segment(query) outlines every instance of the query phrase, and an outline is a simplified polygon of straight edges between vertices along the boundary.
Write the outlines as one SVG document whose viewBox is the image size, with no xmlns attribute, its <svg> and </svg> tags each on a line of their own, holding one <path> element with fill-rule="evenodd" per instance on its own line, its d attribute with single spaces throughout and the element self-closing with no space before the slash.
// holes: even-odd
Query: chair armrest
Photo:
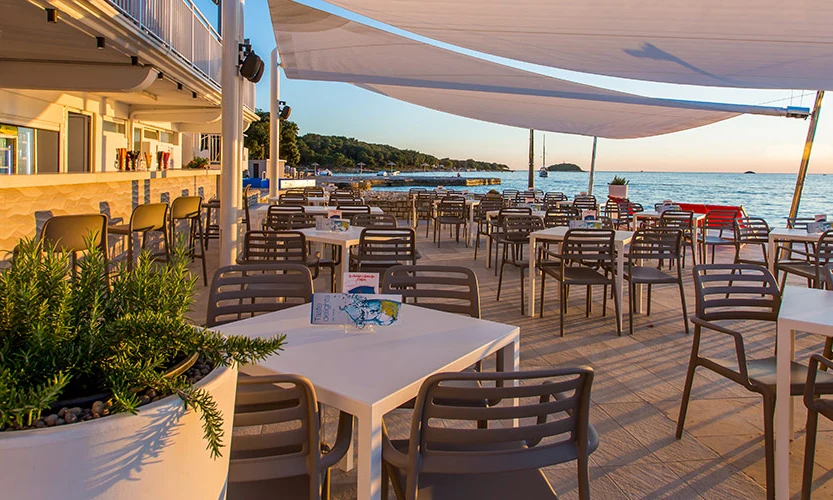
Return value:
<svg viewBox="0 0 833 500">
<path fill-rule="evenodd" d="M 790 246 L 780 245 L 777 247 L 777 251 L 784 251 L 790 254 L 796 253 L 802 256 L 808 260 L 814 256 L 814 254 L 796 249 Z M 791 255 L 787 257 L 788 259 Z"/>
<path fill-rule="evenodd" d="M 804 397 L 804 403 L 807 408 L 811 408 L 813 407 L 816 391 L 815 392 L 816 378 L 819 365 L 820 364 L 824 366 L 829 370 L 833 370 L 833 362 L 819 354 L 811 356 L 807 371 L 807 379 L 805 384 Z"/>
<path fill-rule="evenodd" d="M 340 410 L 336 440 L 331 449 L 323 455 L 321 462 L 324 468 L 329 468 L 336 464 L 346 453 L 349 448 L 350 443 L 352 439 L 352 434 L 353 416 Z"/>
<path fill-rule="evenodd" d="M 743 336 L 738 332 L 708 321 L 702 319 L 695 316 L 691 320 L 695 325 L 732 336 L 734 339 L 739 371 L 740 375 L 747 381 L 749 380 L 747 362 L 743 340 Z"/>
</svg>

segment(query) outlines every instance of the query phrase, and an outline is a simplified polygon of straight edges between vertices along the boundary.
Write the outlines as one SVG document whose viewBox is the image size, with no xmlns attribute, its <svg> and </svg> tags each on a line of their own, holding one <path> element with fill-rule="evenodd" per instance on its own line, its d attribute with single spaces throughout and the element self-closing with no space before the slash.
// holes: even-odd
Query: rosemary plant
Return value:
<svg viewBox="0 0 833 500">
<path fill-rule="evenodd" d="M 196 353 L 214 367 L 257 362 L 282 349 L 284 335 L 261 340 L 242 337 L 225 337 L 215 332 L 189 324 L 185 316 L 192 304 L 195 281 L 188 271 L 184 248 L 180 245 L 168 263 L 155 262 L 149 253 L 143 253 L 132 271 L 122 264 L 112 276 L 108 272 L 108 262 L 101 252 L 94 249 L 73 269 L 64 255 L 40 241 L 22 240 L 12 267 L 0 272 L 0 430 L 28 429 L 55 401 L 106 393 L 113 412 L 138 412 L 140 390 L 152 389 L 159 395 L 178 395 L 186 406 L 200 412 L 208 450 L 216 458 L 224 445 L 222 428 L 223 416 L 209 393 L 189 382 L 184 375 L 166 377 L 165 372 L 179 361 Z"/>
</svg>

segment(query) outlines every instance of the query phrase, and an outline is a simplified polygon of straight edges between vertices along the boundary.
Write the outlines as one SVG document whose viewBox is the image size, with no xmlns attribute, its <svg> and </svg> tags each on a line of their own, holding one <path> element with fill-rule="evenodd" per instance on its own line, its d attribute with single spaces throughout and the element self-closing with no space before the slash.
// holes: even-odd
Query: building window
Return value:
<svg viewBox="0 0 833 500">
<path fill-rule="evenodd" d="M 160 142 L 161 142 L 173 145 L 178 145 L 178 133 L 161 131 L 159 133 L 159 138 Z"/>
<path fill-rule="evenodd" d="M 155 140 L 159 141 L 159 132 L 155 130 L 149 129 L 145 128 L 147 129 L 144 129 L 144 139 Z"/>
<path fill-rule="evenodd" d="M 102 130 L 105 132 L 116 133 L 121 135 L 125 135 L 125 124 L 123 123 L 106 120 L 103 121 Z"/>
<path fill-rule="evenodd" d="M 59 169 L 58 153 L 59 149 L 59 136 L 58 132 L 4 124 L 0 124 L 0 174 L 13 174 L 28 175 L 38 173 L 57 173 Z"/>
</svg>

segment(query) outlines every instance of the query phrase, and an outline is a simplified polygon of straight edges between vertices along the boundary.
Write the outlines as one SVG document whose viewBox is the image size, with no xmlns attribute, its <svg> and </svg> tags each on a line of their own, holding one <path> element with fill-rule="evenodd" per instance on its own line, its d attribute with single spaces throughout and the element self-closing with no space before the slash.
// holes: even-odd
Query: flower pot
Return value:
<svg viewBox="0 0 833 500">
<path fill-rule="evenodd" d="M 628 199 L 628 184 L 608 184 L 608 197 L 613 198 L 617 198 Z"/>
<path fill-rule="evenodd" d="M 175 395 L 141 407 L 136 415 L 125 413 L 74 424 L 48 428 L 0 433 L 0 471 L 7 480 L 3 482 L 3 497 L 21 499 L 59 498 L 63 500 L 143 498 L 193 498 L 224 499 L 237 375 L 237 368 L 219 367 L 196 384 L 212 395 L 224 417 L 224 439 L 223 458 L 213 459 L 206 447 L 199 413 L 192 410 L 186 410 L 181 399 Z"/>
</svg>

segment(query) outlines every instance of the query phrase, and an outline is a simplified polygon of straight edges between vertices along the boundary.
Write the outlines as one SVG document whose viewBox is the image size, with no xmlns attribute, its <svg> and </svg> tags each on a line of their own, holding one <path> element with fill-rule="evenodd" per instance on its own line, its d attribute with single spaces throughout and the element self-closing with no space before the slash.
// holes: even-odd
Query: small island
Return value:
<svg viewBox="0 0 833 500">
<path fill-rule="evenodd" d="M 755 172 L 751 170 L 747 170 L 749 171 L 745 171 L 744 174 L 755 174 Z"/>
<path fill-rule="evenodd" d="M 547 167 L 547 170 L 551 172 L 585 172 L 578 165 L 571 163 L 561 163 L 557 164 L 551 165 Z"/>
</svg>

